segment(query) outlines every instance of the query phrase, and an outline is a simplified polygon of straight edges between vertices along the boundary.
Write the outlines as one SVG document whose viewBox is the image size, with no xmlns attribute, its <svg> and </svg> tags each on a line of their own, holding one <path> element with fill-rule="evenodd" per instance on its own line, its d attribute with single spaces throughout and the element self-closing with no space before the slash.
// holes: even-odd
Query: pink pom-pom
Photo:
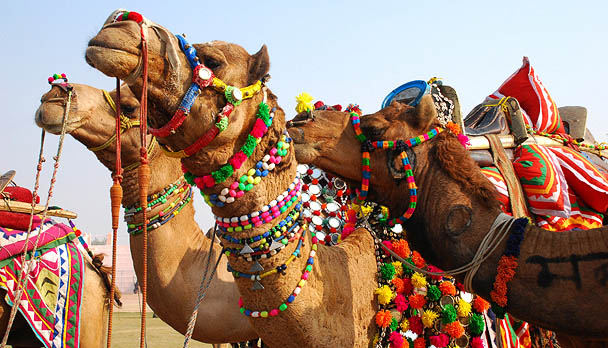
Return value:
<svg viewBox="0 0 608 348">
<path fill-rule="evenodd" d="M 465 149 L 470 145 L 470 141 L 468 137 L 466 135 L 462 134 L 458 134 L 458 139 L 462 145 Z"/>
<path fill-rule="evenodd" d="M 393 246 L 391 241 L 385 240 L 387 241 L 383 241 L 382 244 L 384 244 L 389 250 L 393 250 Z M 389 252 L 385 250 L 384 249 L 384 254 L 387 255 L 389 255 Z"/>
<path fill-rule="evenodd" d="M 247 159 L 247 157 L 244 153 L 243 151 L 239 151 L 230 159 L 230 163 L 234 169 L 239 169 Z"/>
<path fill-rule="evenodd" d="M 215 186 L 215 182 L 214 178 L 210 175 L 206 175 L 201 178 L 203 178 L 203 182 L 205 187 L 210 188 L 214 186 Z"/>
<path fill-rule="evenodd" d="M 343 240 L 347 238 L 354 230 L 354 227 L 350 226 L 345 226 L 341 234 L 341 239 Z"/>
<path fill-rule="evenodd" d="M 67 75 L 64 73 L 63 74 L 62 72 L 61 77 L 65 79 L 67 78 Z"/>
<path fill-rule="evenodd" d="M 258 138 L 258 139 L 262 137 L 266 131 L 267 127 L 263 120 L 258 118 L 256 121 L 252 130 L 250 133 L 253 137 Z"/>
<path fill-rule="evenodd" d="M 401 348 L 403 345 L 404 340 L 400 333 L 396 331 L 392 331 L 389 337 L 389 340 L 391 343 L 390 347 L 393 348 Z"/>
<path fill-rule="evenodd" d="M 408 309 L 409 305 L 409 304 L 406 298 L 401 294 L 400 294 L 395 297 L 394 301 L 396 305 L 396 309 L 400 312 L 402 312 Z"/>
<path fill-rule="evenodd" d="M 51 83 L 55 80 L 54 79 L 52 76 L 48 78 L 48 83 Z"/>
<path fill-rule="evenodd" d="M 136 12 L 130 12 L 128 16 L 128 19 L 131 20 L 136 21 L 134 22 L 141 23 L 143 20 L 143 16 L 140 14 Z"/>
<path fill-rule="evenodd" d="M 197 177 L 193 179 L 196 186 L 200 189 L 207 187 L 205 185 L 204 177 Z"/>
<path fill-rule="evenodd" d="M 314 237 L 312 237 L 312 243 L 314 244 L 318 243 L 318 240 L 316 236 Z"/>
<path fill-rule="evenodd" d="M 449 341 L 449 337 L 446 335 L 442 333 L 442 334 L 430 337 L 430 343 L 436 347 L 440 348 L 445 347 L 448 345 Z"/>
<path fill-rule="evenodd" d="M 473 337 L 470 344 L 471 348 L 484 348 L 483 342 L 481 338 L 479 337 Z"/>
</svg>

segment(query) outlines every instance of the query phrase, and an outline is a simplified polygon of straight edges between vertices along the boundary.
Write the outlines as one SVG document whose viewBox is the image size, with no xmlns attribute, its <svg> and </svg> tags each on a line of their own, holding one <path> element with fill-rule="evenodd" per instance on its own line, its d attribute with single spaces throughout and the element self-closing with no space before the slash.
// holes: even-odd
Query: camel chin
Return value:
<svg viewBox="0 0 608 348">
<path fill-rule="evenodd" d="M 121 79 L 124 79 L 132 73 L 137 67 L 139 60 L 139 55 L 135 55 L 120 49 L 110 48 L 99 46 L 93 46 L 89 45 L 86 50 L 85 58 L 87 63 L 94 68 L 100 71 L 104 74 L 110 77 L 117 77 Z"/>
<path fill-rule="evenodd" d="M 35 122 L 37 126 L 52 134 L 57 135 L 61 134 L 64 110 L 62 106 L 60 112 L 44 112 L 49 106 L 43 105 L 36 111 L 35 118 Z M 68 119 L 68 122 L 66 126 L 66 133 L 68 134 L 81 127 L 82 123 L 81 119 L 72 120 Z M 55 118 L 54 115 L 62 115 Z M 50 106 L 52 107 L 59 107 L 57 106 Z"/>
</svg>

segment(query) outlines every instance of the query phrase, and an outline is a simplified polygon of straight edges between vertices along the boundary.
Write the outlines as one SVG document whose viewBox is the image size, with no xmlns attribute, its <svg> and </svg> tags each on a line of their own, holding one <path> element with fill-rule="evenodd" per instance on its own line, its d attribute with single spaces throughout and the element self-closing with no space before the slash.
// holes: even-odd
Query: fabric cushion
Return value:
<svg viewBox="0 0 608 348">
<path fill-rule="evenodd" d="M 563 173 L 555 156 L 552 152 L 544 147 L 536 145 L 522 145 L 515 150 L 513 166 L 528 200 L 531 212 L 538 215 L 548 215 L 566 218 L 570 217 L 571 206 L 567 190 L 567 184 Z"/>
<path fill-rule="evenodd" d="M 602 227 L 604 216 L 585 205 L 581 200 L 577 198 L 573 191 L 570 189 L 568 193 L 571 204 L 571 215 L 568 219 L 552 216 L 536 216 L 535 220 L 538 226 L 544 229 L 552 231 L 561 232 L 576 229 L 588 230 L 589 229 Z"/>
<path fill-rule="evenodd" d="M 509 77 L 489 98 L 499 99 L 505 96 L 511 96 L 518 100 L 528 119 L 526 122 L 531 122 L 530 126 L 534 129 L 538 131 L 550 133 L 566 133 L 564 128 L 556 105 L 549 93 L 531 66 L 528 58 L 524 56 L 522 67 Z"/>
<path fill-rule="evenodd" d="M 599 212 L 604 213 L 608 210 L 608 182 L 602 173 L 596 168 L 582 155 L 569 147 L 553 146 L 549 148 L 558 160 L 569 186 L 582 201 L 588 206 Z"/>
<path fill-rule="evenodd" d="M 481 171 L 486 177 L 495 187 L 499 193 L 498 198 L 501 204 L 501 209 L 507 214 L 511 215 L 511 208 L 509 199 L 509 195 L 506 183 L 504 179 L 498 169 L 493 166 L 481 168 Z"/>
</svg>

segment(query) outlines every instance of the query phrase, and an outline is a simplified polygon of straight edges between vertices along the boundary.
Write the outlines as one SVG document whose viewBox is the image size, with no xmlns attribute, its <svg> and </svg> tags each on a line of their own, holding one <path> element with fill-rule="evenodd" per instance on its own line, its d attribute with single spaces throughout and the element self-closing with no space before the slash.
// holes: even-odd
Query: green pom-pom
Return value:
<svg viewBox="0 0 608 348">
<path fill-rule="evenodd" d="M 392 318 L 390 326 L 391 331 L 396 331 L 399 326 L 399 322 L 396 320 L 398 319 Z"/>
<path fill-rule="evenodd" d="M 480 336 L 483 332 L 485 328 L 484 319 L 480 314 L 474 313 L 470 316 L 469 327 L 470 331 L 473 336 Z"/>
<path fill-rule="evenodd" d="M 195 176 L 191 173 L 189 172 L 185 172 L 187 173 L 184 173 L 184 178 L 188 184 L 192 185 L 196 184 L 194 182 Z"/>
<path fill-rule="evenodd" d="M 491 308 L 492 310 L 499 319 L 504 319 L 506 311 L 505 308 L 502 307 L 497 304 L 493 301 L 491 301 Z"/>
<path fill-rule="evenodd" d="M 271 124 L 270 116 L 269 107 L 267 104 L 262 102 L 259 105 L 257 116 L 257 117 L 262 119 L 267 126 L 270 126 Z"/>
<path fill-rule="evenodd" d="M 404 265 L 403 268 L 404 274 L 409 275 L 411 276 L 414 272 L 411 268 Z M 413 261 L 410 256 L 410 258 L 405 259 L 405 261 L 414 266 L 415 266 L 414 262 Z"/>
<path fill-rule="evenodd" d="M 428 287 L 427 294 L 427 298 L 431 301 L 437 301 L 441 298 L 442 294 L 439 288 L 435 285 L 431 285 Z"/>
<path fill-rule="evenodd" d="M 245 143 L 241 148 L 241 149 L 246 156 L 249 157 L 251 156 L 257 144 L 257 139 L 250 134 L 249 134 Z"/>
<path fill-rule="evenodd" d="M 221 183 L 223 182 L 229 177 L 233 174 L 234 170 L 232 166 L 233 165 L 227 164 L 229 165 L 225 165 L 218 170 L 213 172 L 211 174 L 214 179 L 216 183 Z"/>
<path fill-rule="evenodd" d="M 452 304 L 449 304 L 444 307 L 442 314 L 442 321 L 444 324 L 448 324 L 453 322 L 458 319 L 457 318 L 457 312 L 455 308 Z"/>
<path fill-rule="evenodd" d="M 392 280 L 395 274 L 395 270 L 394 266 L 390 263 L 384 263 L 381 267 L 380 273 L 381 271 L 381 277 L 386 280 Z"/>
</svg>

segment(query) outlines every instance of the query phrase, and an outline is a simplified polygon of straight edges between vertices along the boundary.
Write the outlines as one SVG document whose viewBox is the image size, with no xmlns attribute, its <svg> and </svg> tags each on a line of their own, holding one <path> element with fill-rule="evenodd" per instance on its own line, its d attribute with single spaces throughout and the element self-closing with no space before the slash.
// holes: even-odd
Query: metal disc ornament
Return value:
<svg viewBox="0 0 608 348">
<path fill-rule="evenodd" d="M 309 207 L 311 211 L 320 211 L 321 209 L 322 208 L 320 203 L 316 201 L 310 201 L 309 203 Z"/>
<path fill-rule="evenodd" d="M 312 223 L 316 225 L 322 226 L 323 224 L 323 219 L 321 217 L 314 215 L 316 216 L 312 216 Z"/>
<path fill-rule="evenodd" d="M 314 168 L 313 171 L 313 173 L 311 175 L 312 178 L 317 179 L 324 173 L 318 168 Z"/>
<path fill-rule="evenodd" d="M 328 221 L 329 226 L 336 229 L 340 227 L 341 225 L 341 221 L 334 217 L 330 217 Z"/>
<path fill-rule="evenodd" d="M 302 202 L 308 202 L 310 199 L 310 195 L 308 193 L 304 192 L 302 192 L 301 195 Z"/>
<path fill-rule="evenodd" d="M 308 190 L 307 190 L 309 194 L 314 195 L 319 195 L 321 191 L 318 185 L 309 185 Z"/>
<path fill-rule="evenodd" d="M 302 175 L 306 174 L 307 170 L 308 170 L 308 166 L 304 164 L 298 164 L 297 169 L 298 173 Z"/>
<path fill-rule="evenodd" d="M 327 203 L 326 208 L 327 211 L 330 212 L 337 212 L 340 208 L 340 207 L 337 203 L 333 202 L 329 202 L 331 203 Z"/>
</svg>

